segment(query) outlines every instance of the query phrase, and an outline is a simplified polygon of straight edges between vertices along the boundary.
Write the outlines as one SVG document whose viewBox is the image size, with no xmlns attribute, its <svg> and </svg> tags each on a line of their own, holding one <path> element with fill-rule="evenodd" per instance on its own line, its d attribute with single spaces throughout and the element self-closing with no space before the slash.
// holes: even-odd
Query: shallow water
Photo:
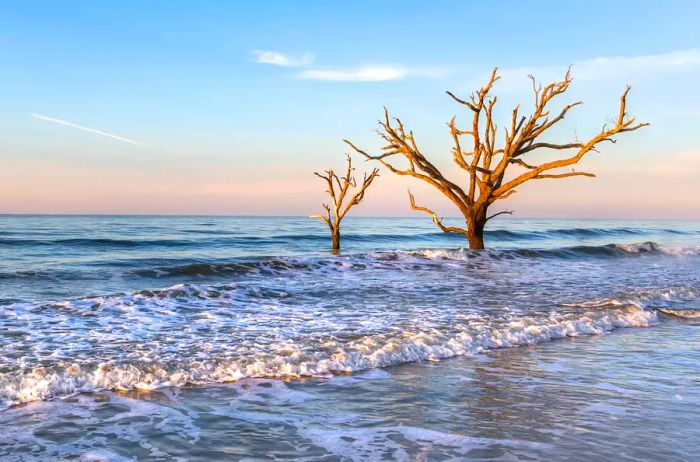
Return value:
<svg viewBox="0 0 700 462">
<path fill-rule="evenodd" d="M 697 419 L 700 352 L 698 320 L 665 315 L 654 308 L 684 311 L 700 307 L 700 222 L 501 220 L 488 231 L 488 252 L 461 250 L 461 238 L 438 233 L 422 219 L 348 219 L 344 254 L 337 258 L 326 253 L 327 239 L 320 224 L 301 218 L 146 217 L 0 217 L 0 378 L 0 426 L 0 457 L 20 459 L 72 458 L 162 460 L 256 459 L 359 460 L 536 459 L 603 460 L 614 455 L 631 460 L 687 460 L 700 449 Z"/>
</svg>

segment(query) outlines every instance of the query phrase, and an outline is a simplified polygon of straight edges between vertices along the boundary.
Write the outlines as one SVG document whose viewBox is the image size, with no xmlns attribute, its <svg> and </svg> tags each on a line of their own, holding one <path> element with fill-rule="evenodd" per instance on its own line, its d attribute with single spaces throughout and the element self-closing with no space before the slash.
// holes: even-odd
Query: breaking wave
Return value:
<svg viewBox="0 0 700 462">
<path fill-rule="evenodd" d="M 662 308 L 677 308 L 686 306 L 697 307 L 700 309 L 700 289 L 693 287 L 684 286 L 660 290 L 640 290 L 632 292 L 623 297 L 597 299 L 576 303 L 564 304 L 565 307 L 584 308 L 612 308 L 624 306 L 634 306 L 640 309 L 648 310 Z"/>
<path fill-rule="evenodd" d="M 205 275 L 260 273 L 264 274 L 281 272 L 290 270 L 305 271 L 324 269 L 364 269 L 376 262 L 384 264 L 389 261 L 404 262 L 411 264 L 416 263 L 416 259 L 436 260 L 440 259 L 463 260 L 488 259 L 507 259 L 522 258 L 526 259 L 547 258 L 569 259 L 583 257 L 635 257 L 645 255 L 674 256 L 700 256 L 700 247 L 675 248 L 662 246 L 653 242 L 645 242 L 637 244 L 611 244 L 600 246 L 579 246 L 554 249 L 531 249 L 474 251 L 462 248 L 454 249 L 428 249 L 412 251 L 398 251 L 376 252 L 366 254 L 350 255 L 345 259 L 316 257 L 303 258 L 299 257 L 275 257 L 251 259 L 233 263 L 197 263 L 173 266 L 166 266 L 134 271 L 134 274 L 146 277 L 153 277 L 175 275 L 186 275 L 190 276 Z"/>
<path fill-rule="evenodd" d="M 619 328 L 652 326 L 657 322 L 657 313 L 632 306 L 623 306 L 605 310 L 596 310 L 574 313 L 553 313 L 545 317 L 531 316 L 496 322 L 476 319 L 462 324 L 421 330 L 395 330 L 381 334 L 365 335 L 344 342 L 332 336 L 309 345 L 301 339 L 282 341 L 270 350 L 257 351 L 255 346 L 234 345 L 224 358 L 210 358 L 197 354 L 168 361 L 155 357 L 137 362 L 108 361 L 99 363 L 67 361 L 58 366 L 36 367 L 20 371 L 11 371 L 0 374 L 0 403 L 5 406 L 99 390 L 149 389 L 196 384 L 231 382 L 244 378 L 294 378 L 308 376 L 324 377 L 337 373 L 345 373 L 397 365 L 409 362 L 440 360 L 457 356 L 477 354 L 486 350 L 538 343 L 575 336 L 603 334 Z M 177 296 L 205 298 L 213 294 L 180 287 L 139 294 L 151 297 L 166 297 Z"/>
<path fill-rule="evenodd" d="M 463 249 L 436 249 L 431 249 L 409 252 L 414 255 L 421 255 L 431 258 L 450 258 L 459 259 L 473 257 L 508 258 L 559 258 L 600 257 L 633 257 L 647 254 L 671 256 L 695 256 L 700 255 L 700 247 L 666 247 L 653 242 L 644 242 L 635 244 L 611 244 L 596 246 L 577 246 L 549 249 L 486 250 L 482 251 L 471 251 Z"/>
</svg>

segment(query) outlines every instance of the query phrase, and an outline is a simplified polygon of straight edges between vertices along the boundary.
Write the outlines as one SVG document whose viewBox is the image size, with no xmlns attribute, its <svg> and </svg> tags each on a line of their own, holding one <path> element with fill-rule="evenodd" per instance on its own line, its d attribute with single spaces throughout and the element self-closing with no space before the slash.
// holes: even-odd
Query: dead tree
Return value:
<svg viewBox="0 0 700 462">
<path fill-rule="evenodd" d="M 574 170 L 564 171 L 559 169 L 577 164 L 589 152 L 595 151 L 599 144 L 607 141 L 615 143 L 614 137 L 621 133 L 636 130 L 649 124 L 636 122 L 626 111 L 626 98 L 630 89 L 629 85 L 621 96 L 618 113 L 613 121 L 603 126 L 599 133 L 584 142 L 554 143 L 541 140 L 549 129 L 562 120 L 571 109 L 583 101 L 567 104 L 557 112 L 550 112 L 550 103 L 569 88 L 572 78 L 568 70 L 563 80 L 541 87 L 532 76 L 534 96 L 534 110 L 530 116 L 520 116 L 519 105 L 514 108 L 503 134 L 502 143 L 497 147 L 498 130 L 493 118 L 497 98 L 490 96 L 492 86 L 499 78 L 495 68 L 486 85 L 466 99 L 461 99 L 450 92 L 446 93 L 456 102 L 467 107 L 472 115 L 471 125 L 465 129 L 458 128 L 453 117 L 447 124 L 454 145 L 451 152 L 453 160 L 465 173 L 465 187 L 448 179 L 425 156 L 418 147 L 412 131 L 407 131 L 400 119 L 390 117 L 386 108 L 378 132 L 386 144 L 379 154 L 373 155 L 345 140 L 348 145 L 368 159 L 378 161 L 393 173 L 415 177 L 435 187 L 454 204 L 465 219 L 465 227 L 447 227 L 434 211 L 417 205 L 412 194 L 408 192 L 411 209 L 427 213 L 443 232 L 462 234 L 468 239 L 470 249 L 484 249 L 483 234 L 486 223 L 494 217 L 513 212 L 501 211 L 489 215 L 488 210 L 491 205 L 514 194 L 517 187 L 530 180 L 563 178 L 575 176 L 595 177 L 593 173 Z M 538 163 L 532 160 L 533 152 L 543 150 L 568 151 L 567 156 L 556 160 Z M 403 157 L 406 163 L 400 167 L 393 163 L 394 156 Z"/>
<path fill-rule="evenodd" d="M 323 174 L 316 172 L 313 173 L 320 178 L 326 181 L 328 189 L 326 191 L 329 195 L 332 201 L 332 206 L 324 203 L 323 208 L 327 211 L 325 215 L 321 214 L 313 215 L 310 217 L 320 219 L 328 226 L 332 237 L 332 248 L 333 252 L 338 252 L 340 248 L 340 225 L 342 220 L 353 206 L 359 204 L 363 199 L 367 189 L 379 174 L 379 170 L 375 168 L 369 175 L 365 174 L 361 185 L 358 187 L 354 175 L 354 169 L 352 166 L 352 159 L 348 154 L 347 159 L 347 167 L 345 176 L 339 177 L 332 169 L 326 170 Z M 352 187 L 355 191 L 351 198 L 346 203 L 345 200 L 350 190 Z"/>
</svg>

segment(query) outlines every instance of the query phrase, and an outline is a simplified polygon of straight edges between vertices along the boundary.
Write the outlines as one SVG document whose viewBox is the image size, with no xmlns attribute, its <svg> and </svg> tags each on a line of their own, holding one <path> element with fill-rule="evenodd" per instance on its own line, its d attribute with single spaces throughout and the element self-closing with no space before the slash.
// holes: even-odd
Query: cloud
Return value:
<svg viewBox="0 0 700 462">
<path fill-rule="evenodd" d="M 308 65 L 313 62 L 313 56 L 309 54 L 296 57 L 284 54 L 280 52 L 267 50 L 254 50 L 255 60 L 257 63 L 288 67 L 296 67 Z"/>
<path fill-rule="evenodd" d="M 392 65 L 366 65 L 357 67 L 337 68 L 323 68 L 307 69 L 296 73 L 297 77 L 310 80 L 372 82 L 386 81 L 403 79 L 410 75 L 436 78 L 445 76 L 448 72 L 445 68 L 415 68 L 409 69 L 402 66 Z M 285 67 L 307 67 L 315 61 L 313 55 L 307 54 L 300 56 L 291 56 L 277 51 L 254 49 L 255 62 Z"/>
<path fill-rule="evenodd" d="M 700 69 L 700 49 L 689 49 L 653 55 L 598 57 L 572 63 L 572 72 L 575 80 L 602 80 L 626 77 L 632 75 L 644 75 L 679 72 L 696 69 Z M 522 77 L 533 74 L 539 81 L 550 81 L 561 78 L 569 64 L 547 66 L 524 67 L 500 70 L 500 73 L 504 80 L 514 77 Z"/>
<path fill-rule="evenodd" d="M 689 49 L 691 50 L 676 51 L 663 54 L 626 57 L 600 57 L 579 62 L 574 64 L 578 79 L 597 80 L 634 74 L 646 73 L 671 72 L 684 70 L 700 66 L 700 49 Z"/>
<path fill-rule="evenodd" d="M 313 69 L 304 71 L 298 74 L 303 79 L 335 81 L 361 81 L 370 82 L 396 80 L 404 79 L 411 72 L 403 67 L 393 66 L 366 66 L 353 69 Z"/>
<path fill-rule="evenodd" d="M 143 146 L 143 143 L 123 137 L 107 132 L 97 129 L 86 127 L 79 125 L 63 120 L 46 116 L 39 114 L 35 113 L 31 113 L 30 116 L 34 118 L 51 122 L 89 132 L 120 141 L 127 143 L 136 145 Z"/>
</svg>

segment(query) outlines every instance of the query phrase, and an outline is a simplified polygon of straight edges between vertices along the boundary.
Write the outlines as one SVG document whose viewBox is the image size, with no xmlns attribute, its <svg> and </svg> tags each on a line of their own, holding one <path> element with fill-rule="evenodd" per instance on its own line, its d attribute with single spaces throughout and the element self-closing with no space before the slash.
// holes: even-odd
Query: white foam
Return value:
<svg viewBox="0 0 700 462">
<path fill-rule="evenodd" d="M 700 299 L 700 290 L 689 286 L 676 287 L 656 290 L 637 290 L 620 297 L 614 298 L 605 298 L 562 305 L 569 307 L 592 308 L 600 308 L 626 306 L 632 305 L 643 309 L 664 308 Z"/>
<path fill-rule="evenodd" d="M 369 428 L 335 427 L 324 426 L 320 427 L 305 426 L 298 428 L 298 434 L 330 454 L 354 461 L 382 460 L 410 461 L 415 460 L 429 460 L 433 452 L 446 452 L 465 457 L 471 450 L 491 447 L 495 445 L 517 449 L 539 449 L 548 448 L 547 444 L 515 440 L 503 440 L 470 436 L 411 426 L 398 425 Z M 414 443 L 419 452 L 417 459 L 407 452 L 404 445 L 396 441 L 396 435 Z"/>
<path fill-rule="evenodd" d="M 549 340 L 582 335 L 599 335 L 622 327 L 646 327 L 657 323 L 656 313 L 631 306 L 626 306 L 613 309 L 588 311 L 581 313 L 554 313 L 546 317 L 520 317 L 507 324 L 482 321 L 455 326 L 446 326 L 442 329 L 431 328 L 420 331 L 393 331 L 386 333 L 365 335 L 347 342 L 331 342 L 335 347 L 330 349 L 322 343 L 314 344 L 285 341 L 277 345 L 277 351 L 256 350 L 254 344 L 241 349 L 238 357 L 216 361 L 186 361 L 174 367 L 154 361 L 146 364 L 119 364 L 103 363 L 92 366 L 74 363 L 51 368 L 35 368 L 23 371 L 0 374 L 0 393 L 5 405 L 10 405 L 88 391 L 107 390 L 152 389 L 190 384 L 233 382 L 245 378 L 292 378 L 306 376 L 329 376 L 335 373 L 350 372 L 379 368 L 410 362 L 444 359 L 462 355 L 471 355 L 487 350 L 544 342 Z"/>
</svg>

